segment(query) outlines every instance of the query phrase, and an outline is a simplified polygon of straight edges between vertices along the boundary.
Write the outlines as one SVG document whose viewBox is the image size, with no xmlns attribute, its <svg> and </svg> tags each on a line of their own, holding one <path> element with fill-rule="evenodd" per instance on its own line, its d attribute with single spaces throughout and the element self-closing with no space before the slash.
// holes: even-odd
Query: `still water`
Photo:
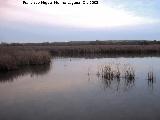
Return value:
<svg viewBox="0 0 160 120">
<path fill-rule="evenodd" d="M 160 57 L 129 58 L 122 58 L 94 58 L 90 59 L 82 58 L 57 58 L 53 59 L 50 66 L 40 66 L 26 67 L 19 70 L 0 74 L 0 120 L 99 120 L 143 120 L 141 119 L 150 120 L 160 120 Z M 135 77 L 134 80 L 127 80 L 122 76 L 118 81 L 117 79 L 109 80 L 103 79 L 98 73 L 99 68 L 109 64 L 111 65 L 120 65 L 119 69 L 123 69 L 127 66 L 131 66 L 134 70 Z M 152 71 L 152 79 L 148 79 L 148 73 Z"/>
</svg>

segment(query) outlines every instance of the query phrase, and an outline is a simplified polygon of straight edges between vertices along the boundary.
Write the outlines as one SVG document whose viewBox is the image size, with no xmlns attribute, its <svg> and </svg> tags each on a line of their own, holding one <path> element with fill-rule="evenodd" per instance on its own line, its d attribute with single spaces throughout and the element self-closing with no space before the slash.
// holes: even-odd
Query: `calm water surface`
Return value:
<svg viewBox="0 0 160 120">
<path fill-rule="evenodd" d="M 57 58 L 52 60 L 52 64 L 49 66 L 36 66 L 24 68 L 20 70 L 0 74 L 0 120 L 99 120 L 143 120 L 141 119 L 150 120 L 160 120 L 160 57 L 147 57 L 145 58 L 96 58 L 92 59 L 78 58 Z M 114 79 L 114 80 L 108 82 L 107 80 L 103 79 L 97 75 L 98 71 L 102 66 L 107 64 L 114 65 L 119 65 L 121 69 L 131 65 L 135 72 L 135 80 L 129 81 L 123 78 L 119 80 Z M 153 74 L 153 79 L 151 80 L 148 79 L 148 74 L 151 70 Z"/>
</svg>

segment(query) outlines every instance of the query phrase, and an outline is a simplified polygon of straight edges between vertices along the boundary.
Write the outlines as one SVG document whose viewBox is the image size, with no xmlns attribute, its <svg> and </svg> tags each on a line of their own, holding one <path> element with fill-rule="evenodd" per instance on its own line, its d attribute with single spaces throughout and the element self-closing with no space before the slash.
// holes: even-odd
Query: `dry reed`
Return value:
<svg viewBox="0 0 160 120">
<path fill-rule="evenodd" d="M 41 51 L 29 50 L 22 50 L 10 48 L 6 49 L 8 48 L 2 49 L 1 47 L 0 52 L 0 71 L 6 71 L 16 69 L 20 67 L 20 66 L 29 65 L 36 65 L 49 64 L 51 59 L 49 52 L 45 51 Z"/>
</svg>

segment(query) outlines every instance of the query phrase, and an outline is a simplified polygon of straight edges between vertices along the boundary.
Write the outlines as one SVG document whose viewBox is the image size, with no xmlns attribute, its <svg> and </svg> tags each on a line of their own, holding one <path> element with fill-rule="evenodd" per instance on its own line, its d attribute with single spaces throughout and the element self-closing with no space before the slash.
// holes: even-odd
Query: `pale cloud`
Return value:
<svg viewBox="0 0 160 120">
<path fill-rule="evenodd" d="M 109 6 L 116 7 L 121 7 L 126 10 L 129 11 L 136 13 L 138 15 L 148 17 L 152 17 L 154 20 L 154 18 L 158 18 L 160 17 L 159 13 L 160 7 L 160 0 L 122 0 L 124 1 L 120 0 L 104 0 L 105 2 L 106 3 L 111 5 Z"/>
<path fill-rule="evenodd" d="M 124 6 L 120 4 L 118 4 L 116 8 L 115 6 L 116 6 L 115 2 L 109 1 L 100 0 L 98 5 L 80 5 L 72 6 L 56 5 L 52 6 L 36 5 L 24 5 L 22 4 L 22 0 L 9 0 L 5 2 L 1 1 L 1 2 L 5 3 L 5 6 L 0 6 L 0 11 L 4 11 L 3 12 L 0 16 L 1 16 L 1 20 L 13 21 L 18 22 L 25 22 L 35 24 L 51 25 L 56 26 L 54 25 L 61 26 L 65 26 L 83 28 L 105 28 L 127 26 L 132 26 L 146 24 L 151 24 L 159 22 L 157 19 L 155 19 L 145 16 L 141 16 L 132 11 L 131 11 Z M 58 0 L 61 1 L 63 0 Z"/>
</svg>

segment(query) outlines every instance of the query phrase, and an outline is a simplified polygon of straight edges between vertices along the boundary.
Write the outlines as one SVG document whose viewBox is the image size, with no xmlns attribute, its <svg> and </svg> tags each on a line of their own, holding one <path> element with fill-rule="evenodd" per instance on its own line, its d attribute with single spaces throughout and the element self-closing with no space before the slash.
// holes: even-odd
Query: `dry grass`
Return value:
<svg viewBox="0 0 160 120">
<path fill-rule="evenodd" d="M 126 90 L 133 87 L 134 86 L 135 78 L 135 72 L 133 67 L 129 65 L 118 64 L 112 63 L 114 64 L 101 65 L 103 66 L 98 67 L 97 76 L 98 76 L 98 80 L 101 80 L 103 82 L 104 88 L 116 88 L 116 91 L 118 91 L 120 86 L 125 88 L 124 89 Z"/>
<path fill-rule="evenodd" d="M 125 69 L 123 65 L 120 69 L 120 64 L 115 64 L 111 65 L 113 64 L 109 64 L 107 65 L 101 66 L 97 73 L 97 75 L 101 77 L 103 79 L 109 80 L 113 80 L 115 79 L 120 80 L 121 78 L 125 78 L 125 80 L 131 81 L 135 79 L 135 72 L 133 68 L 134 67 L 128 66 L 127 65 L 127 69 L 126 67 Z"/>
<path fill-rule="evenodd" d="M 90 54 L 95 55 L 116 55 L 114 54 L 123 55 L 127 55 L 125 54 L 134 55 L 160 55 L 160 44 L 156 44 L 142 45 L 61 45 L 61 46 L 49 44 L 47 45 L 36 45 L 32 44 L 30 45 L 19 45 L 11 46 L 13 45 L 7 46 L 0 46 L 6 48 L 7 47 L 15 49 L 31 50 L 35 50 L 37 51 L 42 50 L 49 51 L 52 55 L 65 56 L 73 56 L 92 55 Z"/>
<path fill-rule="evenodd" d="M 41 46 L 41 48 L 46 49 L 47 49 L 54 55 L 79 55 L 96 54 L 124 54 L 122 55 L 127 54 L 159 54 L 160 52 L 160 45 L 80 45 L 82 46 L 78 45 L 80 46 L 47 46 L 49 47 L 45 46 L 46 47 Z"/>
<path fill-rule="evenodd" d="M 0 71 L 6 71 L 16 69 L 20 67 L 20 66 L 29 65 L 36 65 L 49 64 L 50 62 L 50 58 L 51 60 L 49 52 L 43 51 L 27 50 L 22 49 L 20 50 L 21 49 L 5 48 L 0 48 Z"/>
</svg>

